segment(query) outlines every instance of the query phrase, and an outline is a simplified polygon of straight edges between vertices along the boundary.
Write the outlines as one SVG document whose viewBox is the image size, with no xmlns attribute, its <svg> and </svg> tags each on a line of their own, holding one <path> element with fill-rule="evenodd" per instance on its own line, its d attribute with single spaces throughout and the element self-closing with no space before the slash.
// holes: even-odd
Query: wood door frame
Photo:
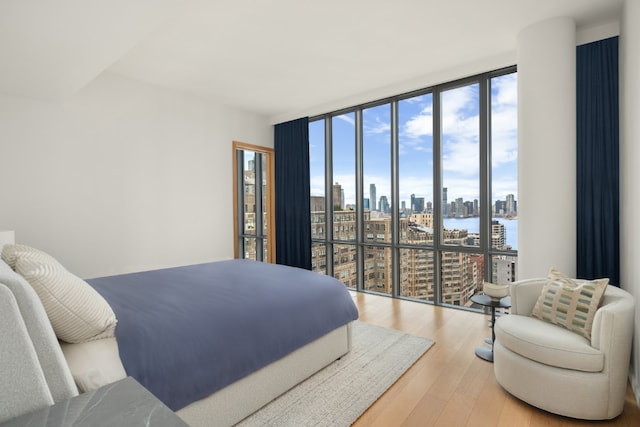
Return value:
<svg viewBox="0 0 640 427">
<path fill-rule="evenodd" d="M 261 153 L 266 155 L 266 177 L 267 181 L 266 202 L 267 215 L 266 226 L 268 232 L 266 245 L 267 253 L 267 257 L 264 261 L 271 263 L 275 263 L 275 205 L 274 188 L 275 184 L 274 165 L 274 151 L 272 148 L 245 143 L 237 141 L 233 141 L 232 157 L 233 189 L 233 217 L 234 239 L 234 258 L 238 258 L 238 238 L 239 234 L 238 213 L 238 175 L 236 154 L 238 150 L 247 150 Z"/>
</svg>

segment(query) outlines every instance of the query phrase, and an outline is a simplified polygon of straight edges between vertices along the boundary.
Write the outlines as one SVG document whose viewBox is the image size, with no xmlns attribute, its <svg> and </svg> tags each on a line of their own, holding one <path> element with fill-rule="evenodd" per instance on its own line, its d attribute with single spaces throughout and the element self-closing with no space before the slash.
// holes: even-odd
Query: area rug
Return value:
<svg viewBox="0 0 640 427">
<path fill-rule="evenodd" d="M 433 345 L 433 340 L 415 336 L 393 330 L 356 321 L 353 326 L 352 334 L 352 351 L 344 357 L 328 366 L 244 420 L 238 425 L 243 427 L 262 426 L 349 426 L 395 382 L 413 363 Z"/>
</svg>

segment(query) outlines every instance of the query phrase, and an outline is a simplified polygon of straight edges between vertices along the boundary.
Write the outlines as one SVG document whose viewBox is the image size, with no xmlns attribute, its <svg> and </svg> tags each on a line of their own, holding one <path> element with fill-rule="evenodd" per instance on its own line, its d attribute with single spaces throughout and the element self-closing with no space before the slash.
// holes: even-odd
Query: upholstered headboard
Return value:
<svg viewBox="0 0 640 427">
<path fill-rule="evenodd" d="M 4 261 L 0 260 L 0 341 L 2 345 L 0 349 L 0 376 L 3 380 L 0 386 L 0 400 L 3 404 L 0 408 L 0 422 L 30 411 L 61 401 L 79 394 L 57 339 L 43 307 L 36 293 L 23 277 L 13 271 Z"/>
</svg>

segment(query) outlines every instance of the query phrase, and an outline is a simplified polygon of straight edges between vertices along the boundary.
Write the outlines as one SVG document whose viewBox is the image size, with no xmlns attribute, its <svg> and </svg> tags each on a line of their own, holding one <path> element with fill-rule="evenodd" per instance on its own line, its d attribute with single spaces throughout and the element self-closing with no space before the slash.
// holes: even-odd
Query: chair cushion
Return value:
<svg viewBox="0 0 640 427">
<path fill-rule="evenodd" d="M 604 368 L 604 356 L 602 352 L 592 347 L 589 340 L 560 326 L 554 325 L 529 316 L 515 315 L 506 315 L 496 319 L 495 328 L 496 341 L 500 342 L 504 347 L 524 357 L 544 364 L 561 368 L 589 372 L 601 372 Z"/>
</svg>

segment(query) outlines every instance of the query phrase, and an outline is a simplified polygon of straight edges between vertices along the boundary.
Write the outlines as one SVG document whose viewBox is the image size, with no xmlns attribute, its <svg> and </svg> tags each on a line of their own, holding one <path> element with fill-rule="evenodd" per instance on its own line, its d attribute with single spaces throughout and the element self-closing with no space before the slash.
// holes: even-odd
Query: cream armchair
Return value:
<svg viewBox="0 0 640 427">
<path fill-rule="evenodd" d="M 512 313 L 501 317 L 495 322 L 494 371 L 498 383 L 512 395 L 534 406 L 553 413 L 574 418 L 594 420 L 614 418 L 622 412 L 625 398 L 634 324 L 634 299 L 628 292 L 613 286 L 608 286 L 595 316 L 590 340 L 559 326 L 551 324 L 530 316 L 547 278 L 516 281 L 511 287 Z"/>
</svg>

